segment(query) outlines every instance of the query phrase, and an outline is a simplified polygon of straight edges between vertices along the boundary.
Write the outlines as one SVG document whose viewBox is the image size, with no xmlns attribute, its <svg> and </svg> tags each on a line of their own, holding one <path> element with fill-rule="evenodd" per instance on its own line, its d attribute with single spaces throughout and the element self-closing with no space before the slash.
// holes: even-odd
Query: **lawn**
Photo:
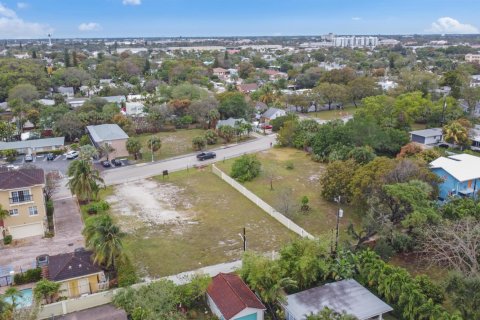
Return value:
<svg viewBox="0 0 480 320">
<path fill-rule="evenodd" d="M 244 242 L 239 235 L 246 227 L 248 249 L 267 254 L 278 249 L 296 236 L 213 174 L 209 166 L 203 169 L 194 169 L 174 173 L 164 180 L 160 177 L 116 186 L 111 195 L 105 199 L 111 204 L 111 212 L 122 229 L 127 235 L 124 242 L 126 252 L 143 276 L 158 277 L 195 269 L 205 266 L 241 259 Z"/>
<path fill-rule="evenodd" d="M 244 183 L 245 187 L 257 195 L 280 212 L 285 213 L 285 203 L 289 201 L 293 207 L 287 215 L 291 219 L 307 231 L 328 241 L 332 240 L 332 230 L 336 225 L 336 216 L 338 208 L 336 204 L 326 201 L 320 196 L 321 187 L 319 181 L 320 176 L 326 165 L 312 161 L 305 152 L 288 148 L 274 148 L 257 154 L 258 159 L 262 162 L 262 171 L 260 176 L 249 182 Z M 345 236 L 346 229 L 350 221 L 358 224 L 359 218 L 349 206 L 342 206 L 344 216 L 340 222 L 341 235 Z M 310 211 L 306 213 L 300 212 L 300 199 L 306 195 L 309 199 Z M 234 159 L 223 162 L 219 162 L 217 166 L 226 173 L 230 173 L 230 169 Z M 287 169 L 287 163 L 293 163 L 294 169 Z M 270 189 L 270 177 L 273 177 L 273 190 Z"/>
<path fill-rule="evenodd" d="M 193 138 L 204 135 L 206 130 L 200 129 L 183 129 L 171 132 L 161 132 L 153 134 L 155 136 L 159 137 L 162 143 L 161 149 L 154 153 L 154 160 L 159 160 L 177 156 L 194 152 L 192 145 Z M 142 161 L 151 161 L 151 152 L 148 147 L 147 144 L 148 139 L 153 135 L 151 134 L 142 134 L 137 136 L 142 146 Z M 215 148 L 221 145 L 223 141 L 220 137 L 216 145 L 207 146 L 208 149 Z"/>
<path fill-rule="evenodd" d="M 332 110 L 327 110 L 323 111 L 313 112 L 306 114 L 310 117 L 317 118 L 323 120 L 331 120 L 340 119 L 349 116 L 351 116 L 356 113 L 356 111 L 360 109 L 361 107 L 356 108 L 355 106 L 347 106 L 342 110 L 337 110 L 334 105 L 333 107 L 332 105 Z"/>
</svg>

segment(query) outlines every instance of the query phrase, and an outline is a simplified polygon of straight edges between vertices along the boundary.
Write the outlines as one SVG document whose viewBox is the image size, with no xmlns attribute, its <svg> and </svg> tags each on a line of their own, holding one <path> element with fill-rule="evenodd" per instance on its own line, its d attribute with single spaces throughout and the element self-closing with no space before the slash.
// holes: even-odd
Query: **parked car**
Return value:
<svg viewBox="0 0 480 320">
<path fill-rule="evenodd" d="M 119 160 L 114 158 L 114 159 L 111 160 L 111 164 L 114 166 L 121 166 L 122 164 L 123 163 Z"/>
<path fill-rule="evenodd" d="M 33 160 L 33 156 L 31 154 L 27 154 L 26 156 L 25 154 L 24 161 L 27 162 L 32 162 Z"/>
<path fill-rule="evenodd" d="M 46 156 L 47 161 L 53 161 L 55 159 L 55 155 L 52 153 L 48 153 Z"/>
<path fill-rule="evenodd" d="M 66 154 L 66 159 L 74 159 L 78 157 L 79 156 L 79 152 L 74 150 L 70 151 Z"/>
<path fill-rule="evenodd" d="M 102 166 L 106 168 L 111 167 L 111 165 L 109 161 L 105 160 L 101 162 Z"/>
<path fill-rule="evenodd" d="M 199 161 L 203 161 L 204 160 L 216 158 L 216 154 L 213 152 L 202 152 L 196 156 Z"/>
<path fill-rule="evenodd" d="M 272 129 L 273 127 L 272 125 L 268 124 L 261 124 L 261 129 Z"/>
</svg>

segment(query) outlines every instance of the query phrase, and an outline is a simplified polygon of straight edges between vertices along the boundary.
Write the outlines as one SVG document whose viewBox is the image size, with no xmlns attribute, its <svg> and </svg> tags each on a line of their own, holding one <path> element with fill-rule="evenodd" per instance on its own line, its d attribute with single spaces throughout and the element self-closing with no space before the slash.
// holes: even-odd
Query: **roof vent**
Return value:
<svg viewBox="0 0 480 320">
<path fill-rule="evenodd" d="M 82 264 L 77 265 L 79 266 L 80 269 L 82 266 Z"/>
<path fill-rule="evenodd" d="M 72 268 L 71 264 L 68 268 L 70 271 Z"/>
</svg>

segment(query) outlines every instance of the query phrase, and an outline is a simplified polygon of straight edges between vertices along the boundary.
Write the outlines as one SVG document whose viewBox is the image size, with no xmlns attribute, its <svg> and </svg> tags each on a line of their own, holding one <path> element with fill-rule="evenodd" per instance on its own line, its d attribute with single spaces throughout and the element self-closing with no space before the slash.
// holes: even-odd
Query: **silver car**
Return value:
<svg viewBox="0 0 480 320">
<path fill-rule="evenodd" d="M 27 162 L 32 162 L 33 160 L 33 156 L 31 154 L 27 154 L 26 156 L 25 154 L 24 161 Z"/>
</svg>

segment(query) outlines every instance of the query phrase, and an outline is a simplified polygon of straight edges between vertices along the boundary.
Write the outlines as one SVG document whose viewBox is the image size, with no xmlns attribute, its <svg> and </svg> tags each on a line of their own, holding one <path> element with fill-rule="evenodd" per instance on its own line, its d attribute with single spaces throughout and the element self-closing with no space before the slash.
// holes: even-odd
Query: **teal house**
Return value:
<svg viewBox="0 0 480 320">
<path fill-rule="evenodd" d="M 480 186 L 480 157 L 467 154 L 459 154 L 446 157 L 441 157 L 431 162 L 430 167 L 433 172 L 444 181 L 439 186 L 439 196 L 440 200 L 446 200 L 449 196 L 472 197 L 476 197 L 478 194 Z"/>
<path fill-rule="evenodd" d="M 249 288 L 238 275 L 231 273 L 219 273 L 218 275 L 212 278 L 212 281 L 207 289 L 207 302 L 213 314 L 214 314 L 221 320 L 264 320 L 264 315 L 265 307 L 259 299 Z"/>
</svg>

